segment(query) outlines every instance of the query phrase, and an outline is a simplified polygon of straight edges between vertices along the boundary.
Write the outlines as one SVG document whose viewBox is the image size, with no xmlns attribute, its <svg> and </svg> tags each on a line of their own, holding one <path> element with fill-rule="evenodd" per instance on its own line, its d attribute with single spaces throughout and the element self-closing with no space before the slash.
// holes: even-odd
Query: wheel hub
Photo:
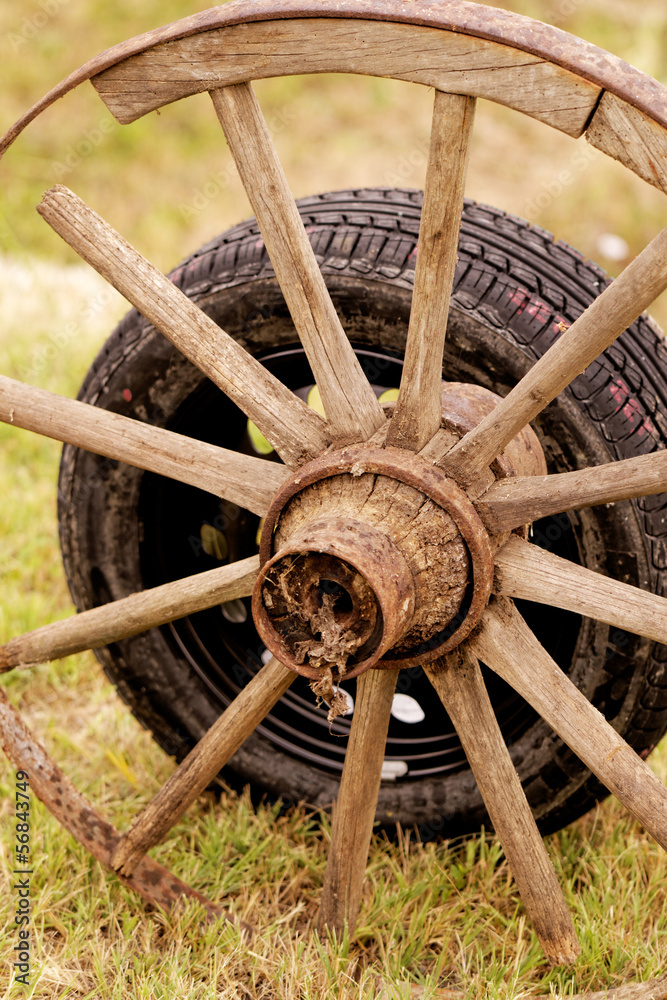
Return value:
<svg viewBox="0 0 667 1000">
<path fill-rule="evenodd" d="M 490 598 L 493 581 L 493 543 L 470 499 L 454 480 L 424 458 L 401 449 L 363 444 L 324 454 L 301 468 L 283 485 L 266 517 L 260 545 L 260 571 L 253 595 L 253 614 L 258 632 L 269 649 L 287 666 L 312 680 L 321 680 L 325 673 L 335 681 L 353 677 L 376 665 L 396 669 L 430 662 L 457 646 L 473 630 Z M 497 396 L 476 386 L 444 386 L 443 409 L 447 426 L 462 434 L 479 421 Z M 534 467 L 541 448 L 532 434 L 512 443 L 511 455 L 501 456 L 496 475 L 508 475 Z"/>
</svg>

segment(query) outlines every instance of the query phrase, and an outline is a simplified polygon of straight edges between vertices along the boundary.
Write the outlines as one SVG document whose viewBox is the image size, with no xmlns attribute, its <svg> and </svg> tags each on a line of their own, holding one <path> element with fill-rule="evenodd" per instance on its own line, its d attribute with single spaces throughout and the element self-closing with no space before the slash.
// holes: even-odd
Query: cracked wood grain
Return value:
<svg viewBox="0 0 667 1000">
<path fill-rule="evenodd" d="M 288 473 L 284 466 L 193 439 L 84 402 L 74 400 L 0 376 L 0 420 L 7 423 L 136 467 L 177 480 L 235 503 L 261 516 L 266 513 L 276 492 L 284 482 Z"/>
<path fill-rule="evenodd" d="M 503 596 L 524 599 L 568 610 L 662 643 L 667 643 L 667 598 L 642 590 L 637 587 L 615 580 L 546 551 L 516 536 L 512 537 L 495 555 L 495 591 Z"/>
<path fill-rule="evenodd" d="M 617 160 L 655 187 L 667 192 L 667 134 L 664 127 L 652 119 L 644 112 L 611 93 L 605 91 L 585 136 L 591 145 Z"/>
<path fill-rule="evenodd" d="M 429 157 L 421 218 L 410 320 L 399 395 L 388 431 L 387 444 L 419 451 L 434 437 L 441 424 L 442 367 L 449 306 L 458 254 L 458 244 L 466 175 L 475 109 L 475 99 L 435 92 Z"/>
<path fill-rule="evenodd" d="M 120 122 L 131 122 L 150 111 L 194 93 L 263 78 L 308 73 L 354 73 L 394 78 L 420 83 L 444 92 L 484 98 L 512 107 L 575 137 L 581 135 L 590 118 L 602 87 L 535 54 L 495 41 L 432 27 L 371 20 L 319 17 L 315 19 L 294 17 L 288 20 L 255 22 L 215 29 L 155 46 L 95 75 L 91 80 L 109 109 Z"/>
<path fill-rule="evenodd" d="M 667 449 L 652 453 L 607 464 L 559 474 L 513 477 L 495 482 L 475 501 L 475 507 L 488 530 L 496 535 L 550 515 L 571 510 L 655 494 L 667 490 Z"/>
</svg>

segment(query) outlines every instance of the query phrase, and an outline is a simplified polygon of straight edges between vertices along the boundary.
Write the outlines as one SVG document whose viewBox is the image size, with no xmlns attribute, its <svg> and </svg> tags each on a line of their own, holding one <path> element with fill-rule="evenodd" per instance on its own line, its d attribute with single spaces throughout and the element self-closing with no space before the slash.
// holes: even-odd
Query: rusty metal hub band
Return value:
<svg viewBox="0 0 667 1000">
<path fill-rule="evenodd" d="M 261 594 L 261 604 L 255 617 L 259 634 L 285 664 L 298 667 L 299 672 L 313 680 L 321 678 L 323 668 L 331 667 L 339 677 L 353 677 L 372 666 L 399 640 L 404 630 L 404 622 L 412 618 L 415 590 L 411 572 L 401 552 L 382 531 L 354 518 L 328 519 L 309 523 L 291 536 L 288 543 L 263 568 L 257 594 Z"/>
</svg>

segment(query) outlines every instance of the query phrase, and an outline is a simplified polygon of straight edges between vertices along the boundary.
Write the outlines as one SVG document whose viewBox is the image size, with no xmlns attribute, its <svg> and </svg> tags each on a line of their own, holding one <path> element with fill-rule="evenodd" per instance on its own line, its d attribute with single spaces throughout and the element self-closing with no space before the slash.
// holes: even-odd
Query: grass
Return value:
<svg viewBox="0 0 667 1000">
<path fill-rule="evenodd" d="M 177 873 L 258 929 L 250 943 L 233 926 L 207 928 L 193 905 L 174 915 L 147 913 L 141 902 L 97 866 L 34 799 L 33 987 L 26 995 L 38 998 L 205 997 L 276 998 L 376 998 L 385 983 L 392 998 L 408 997 L 410 985 L 457 989 L 469 998 L 513 998 L 552 990 L 567 994 L 660 975 L 667 966 L 663 892 L 667 876 L 667 859 L 613 800 L 547 841 L 580 932 L 583 953 L 573 970 L 547 970 L 496 843 L 484 834 L 464 844 L 418 843 L 407 833 L 396 843 L 375 837 L 356 941 L 318 942 L 311 931 L 328 850 L 329 820 L 300 808 L 252 807 L 248 796 L 226 792 L 219 801 L 205 795 L 154 854 Z M 73 187 L 163 269 L 250 212 L 205 97 L 195 99 L 125 128 L 116 127 L 87 87 L 36 123 L 2 162 L 0 193 L 0 353 L 3 373 L 72 396 L 96 351 L 125 308 L 122 300 L 74 258 L 33 212 L 44 188 L 59 180 Z M 429 95 L 415 87 L 387 81 L 323 77 L 264 82 L 257 89 L 296 194 L 366 184 L 422 186 L 429 124 Z M 664 198 L 595 152 L 505 109 L 480 107 L 467 193 L 522 215 L 565 169 L 574 176 L 533 218 L 613 271 L 620 263 L 602 258 L 597 245 L 605 232 L 621 235 L 634 254 L 667 220 Z M 118 700 L 91 654 L 4 678 L 3 687 L 77 785 L 122 829 L 173 768 Z M 3 425 L 0 429 L 0 471 L 6 500 L 0 508 L 0 641 L 71 612 L 58 555 L 55 498 L 59 446 Z M 1 6 L 3 121 L 7 125 L 51 84 L 106 45 L 197 9 L 174 0 L 106 5 L 60 2 Z M 640 19 L 631 0 L 518 0 L 502 6 L 550 21 L 603 45 L 667 82 L 667 13 L 661 0 L 644 0 Z M 16 898 L 11 889 L 13 771 L 0 763 L 1 924 L 10 929 Z M 0 945 L 0 986 L 8 997 L 24 996 L 23 986 L 8 986 L 14 935 L 8 932 Z M 92 129 L 103 137 L 89 156 L 76 149 Z M 664 780 L 667 776 L 667 746 L 650 759 Z M 660 301 L 654 314 L 667 323 L 667 307 Z M 38 28 L 47 7 L 55 12 Z"/>
</svg>

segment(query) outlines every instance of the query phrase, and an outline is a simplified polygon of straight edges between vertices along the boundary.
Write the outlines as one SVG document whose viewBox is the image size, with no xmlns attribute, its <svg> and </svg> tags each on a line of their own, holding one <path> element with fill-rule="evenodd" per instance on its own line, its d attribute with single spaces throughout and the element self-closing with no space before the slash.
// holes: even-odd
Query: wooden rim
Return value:
<svg viewBox="0 0 667 1000">
<path fill-rule="evenodd" d="M 505 44 L 556 65 L 590 82 L 646 115 L 661 127 L 667 127 L 666 90 L 660 83 L 604 50 L 553 26 L 504 10 L 479 5 L 468 0 L 450 0 L 445 11 L 437 0 L 412 0 L 408 6 L 403 0 L 342 0 L 325 8 L 327 17 L 386 21 L 432 27 Z M 210 9 L 135 37 L 110 48 L 87 62 L 57 85 L 16 122 L 0 141 L 0 156 L 13 143 L 27 125 L 51 105 L 84 82 L 122 62 L 133 58 L 156 46 L 231 25 L 296 18 L 322 18 L 323 6 L 310 0 L 233 0 L 233 2 Z"/>
</svg>

